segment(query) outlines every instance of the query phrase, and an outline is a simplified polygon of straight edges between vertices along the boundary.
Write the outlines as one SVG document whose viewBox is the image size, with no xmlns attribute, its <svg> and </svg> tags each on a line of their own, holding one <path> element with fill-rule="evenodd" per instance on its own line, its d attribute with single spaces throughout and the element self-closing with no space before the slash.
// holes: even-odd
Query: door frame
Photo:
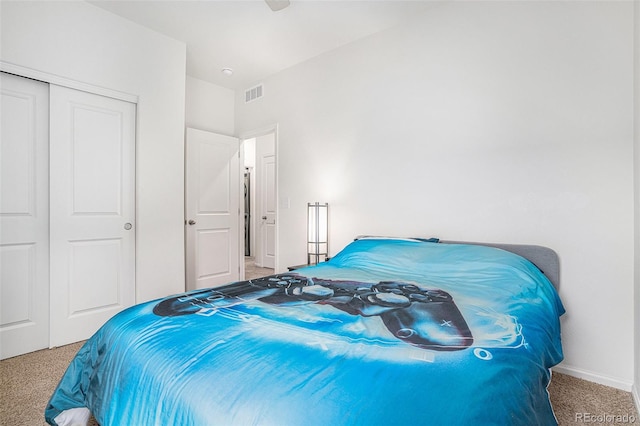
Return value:
<svg viewBox="0 0 640 426">
<path fill-rule="evenodd" d="M 56 75 L 0 60 L 0 71 L 19 76 L 41 81 L 47 83 L 65 87 L 94 94 L 129 102 L 137 105 L 140 98 L 136 95 L 81 82 Z M 136 143 L 137 141 L 138 118 L 136 116 Z"/>
<path fill-rule="evenodd" d="M 243 132 L 239 135 L 241 158 L 241 164 L 244 165 L 244 144 L 245 140 L 252 139 L 272 133 L 274 134 L 275 154 L 275 188 L 276 208 L 275 241 L 275 267 L 274 271 L 277 272 L 280 270 L 279 261 L 279 233 L 280 219 L 279 221 L 280 211 L 279 182 L 279 164 L 278 160 L 279 156 L 279 124 L 275 123 L 261 128 Z M 244 249 L 240 250 L 241 279 L 245 279 L 244 256 Z M 244 227 L 239 227 L 239 232 L 238 236 L 242 249 L 244 247 Z M 244 179 L 244 168 L 242 165 L 238 178 L 242 183 Z M 244 217 L 244 203 L 241 203 L 241 212 L 240 217 Z"/>
</svg>

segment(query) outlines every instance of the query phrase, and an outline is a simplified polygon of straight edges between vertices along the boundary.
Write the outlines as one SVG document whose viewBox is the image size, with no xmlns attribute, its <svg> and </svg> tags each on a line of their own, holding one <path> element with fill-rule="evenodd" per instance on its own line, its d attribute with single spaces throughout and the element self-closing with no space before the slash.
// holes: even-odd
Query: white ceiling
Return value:
<svg viewBox="0 0 640 426">
<path fill-rule="evenodd" d="M 185 43 L 187 47 L 187 75 L 233 89 L 245 89 L 270 75 L 340 46 L 400 24 L 437 1 L 428 0 L 291 0 L 290 7 L 274 13 L 263 0 L 92 0 L 92 4 Z M 226 76 L 220 71 L 224 68 L 234 69 L 233 76 Z"/>
</svg>

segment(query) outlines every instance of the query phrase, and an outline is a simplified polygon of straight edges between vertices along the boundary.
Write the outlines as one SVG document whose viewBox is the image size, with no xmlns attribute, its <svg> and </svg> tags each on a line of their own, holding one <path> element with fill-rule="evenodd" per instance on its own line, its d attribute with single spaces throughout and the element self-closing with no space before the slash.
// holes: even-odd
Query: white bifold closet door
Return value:
<svg viewBox="0 0 640 426">
<path fill-rule="evenodd" d="M 2 73 L 1 135 L 0 260 L 0 359 L 40 349 L 62 345 L 87 339 L 112 315 L 135 303 L 135 104 L 111 98 Z"/>
</svg>

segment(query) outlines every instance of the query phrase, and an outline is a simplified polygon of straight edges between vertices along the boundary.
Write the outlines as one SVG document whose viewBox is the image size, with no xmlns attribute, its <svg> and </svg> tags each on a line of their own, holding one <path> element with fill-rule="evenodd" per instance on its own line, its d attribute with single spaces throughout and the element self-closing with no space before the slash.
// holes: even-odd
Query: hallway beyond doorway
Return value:
<svg viewBox="0 0 640 426">
<path fill-rule="evenodd" d="M 259 267 L 255 265 L 255 258 L 252 256 L 245 256 L 245 280 L 256 278 L 274 274 L 274 268 L 267 268 Z"/>
</svg>

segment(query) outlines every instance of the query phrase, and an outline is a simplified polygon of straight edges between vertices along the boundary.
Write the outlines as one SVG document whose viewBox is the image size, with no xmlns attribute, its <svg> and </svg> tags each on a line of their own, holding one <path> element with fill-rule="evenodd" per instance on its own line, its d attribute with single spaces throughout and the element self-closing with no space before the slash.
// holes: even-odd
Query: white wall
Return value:
<svg viewBox="0 0 640 426">
<path fill-rule="evenodd" d="M 221 134 L 230 135 L 234 135 L 234 113 L 235 91 L 201 80 L 188 76 L 186 78 L 186 105 L 185 116 L 186 126 Z"/>
<path fill-rule="evenodd" d="M 290 199 L 290 209 L 279 209 L 279 269 L 305 261 L 305 204 L 309 201 L 329 201 L 331 218 L 331 253 L 336 253 L 357 234 L 413 235 L 482 241 L 542 244 L 553 248 L 561 255 L 562 281 L 560 292 L 568 312 L 562 320 L 565 358 L 562 371 L 629 390 L 633 381 L 634 256 L 633 121 L 633 21 L 632 2 L 450 2 L 431 9 L 408 25 L 381 33 L 333 51 L 265 79 L 265 98 L 245 105 L 239 93 L 236 99 L 236 130 L 240 133 L 279 123 L 279 199 Z"/>
<path fill-rule="evenodd" d="M 136 281 L 136 297 L 139 302 L 184 290 L 183 181 L 183 137 L 184 131 L 186 46 L 84 2 L 12 2 L 2 1 L 1 6 L 1 40 L 0 59 L 9 63 L 85 83 L 131 94 L 138 96 L 137 119 L 137 162 Z"/>
</svg>

